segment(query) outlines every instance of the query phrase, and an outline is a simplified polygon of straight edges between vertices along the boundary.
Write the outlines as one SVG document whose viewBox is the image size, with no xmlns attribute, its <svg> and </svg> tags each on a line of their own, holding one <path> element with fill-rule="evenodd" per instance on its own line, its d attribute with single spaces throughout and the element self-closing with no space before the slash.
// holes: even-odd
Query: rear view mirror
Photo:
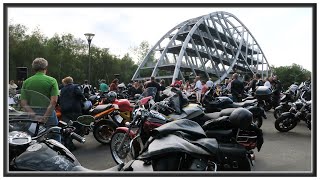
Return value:
<svg viewBox="0 0 320 180">
<path fill-rule="evenodd" d="M 90 125 L 93 121 L 94 123 L 94 119 L 95 120 L 93 116 L 89 115 L 81 115 L 83 116 L 79 116 L 77 119 L 77 123 L 78 122 L 84 125 Z"/>
</svg>

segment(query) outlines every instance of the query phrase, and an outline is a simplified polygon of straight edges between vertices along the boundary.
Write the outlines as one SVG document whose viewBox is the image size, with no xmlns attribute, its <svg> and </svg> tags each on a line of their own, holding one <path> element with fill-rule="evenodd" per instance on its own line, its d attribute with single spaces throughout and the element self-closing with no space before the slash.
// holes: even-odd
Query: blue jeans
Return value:
<svg viewBox="0 0 320 180">
<path fill-rule="evenodd" d="M 47 128 L 54 127 L 52 126 L 57 126 L 58 124 L 58 118 L 57 118 L 55 110 L 53 110 L 52 114 L 48 120 L 45 126 Z M 51 133 L 46 136 L 50 139 L 53 139 L 59 142 L 61 142 L 61 135 L 56 133 Z"/>
<path fill-rule="evenodd" d="M 48 119 L 44 127 L 47 129 L 54 126 L 58 126 L 58 118 L 57 118 L 55 110 L 53 110 L 51 115 Z M 57 140 L 55 141 L 61 142 L 61 135 L 56 133 L 49 133 L 47 136 L 47 138 Z M 45 113 L 46 109 L 40 108 L 38 109 L 33 109 L 37 115 L 41 116 Z"/>
</svg>

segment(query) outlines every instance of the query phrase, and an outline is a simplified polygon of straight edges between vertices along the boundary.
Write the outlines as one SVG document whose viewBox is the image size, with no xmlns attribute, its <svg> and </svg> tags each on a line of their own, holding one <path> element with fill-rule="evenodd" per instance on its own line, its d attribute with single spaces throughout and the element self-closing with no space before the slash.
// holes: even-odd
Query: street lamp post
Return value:
<svg viewBox="0 0 320 180">
<path fill-rule="evenodd" d="M 89 73 L 88 82 L 90 85 L 91 81 L 91 61 L 90 52 L 91 42 L 95 34 L 90 33 L 86 33 L 83 35 L 85 35 L 88 42 L 89 48 L 89 68 L 88 68 L 89 70 L 88 75 Z"/>
</svg>

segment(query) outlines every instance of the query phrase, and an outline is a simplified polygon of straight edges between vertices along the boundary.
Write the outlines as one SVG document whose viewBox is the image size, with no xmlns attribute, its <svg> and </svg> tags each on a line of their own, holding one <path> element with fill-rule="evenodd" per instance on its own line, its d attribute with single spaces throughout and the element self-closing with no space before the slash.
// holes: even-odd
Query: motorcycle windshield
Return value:
<svg viewBox="0 0 320 180">
<path fill-rule="evenodd" d="M 140 95 L 143 97 L 145 97 L 152 96 L 154 100 L 155 97 L 157 92 L 157 88 L 155 87 L 149 87 L 144 90 L 144 92 Z"/>
<path fill-rule="evenodd" d="M 39 133 L 45 130 L 44 126 L 37 122 L 43 119 L 47 119 L 47 123 L 48 125 L 52 124 L 57 123 L 56 115 L 54 109 L 48 110 L 50 103 L 50 99 L 46 96 L 40 93 L 35 91 L 22 89 L 20 97 L 18 104 L 13 107 L 9 107 L 9 132 L 14 131 L 22 131 L 27 133 L 32 136 L 36 136 Z M 47 112 L 48 115 L 44 116 Z"/>
</svg>

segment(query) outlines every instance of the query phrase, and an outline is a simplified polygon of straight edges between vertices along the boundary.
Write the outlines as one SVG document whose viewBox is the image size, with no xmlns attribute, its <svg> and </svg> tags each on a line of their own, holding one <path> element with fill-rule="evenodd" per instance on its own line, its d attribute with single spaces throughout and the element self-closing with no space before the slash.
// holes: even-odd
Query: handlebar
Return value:
<svg viewBox="0 0 320 180">
<path fill-rule="evenodd" d="M 80 135 L 77 134 L 73 132 L 71 132 L 70 135 L 71 138 L 76 140 L 81 143 L 85 143 L 85 138 L 80 136 Z"/>
</svg>

